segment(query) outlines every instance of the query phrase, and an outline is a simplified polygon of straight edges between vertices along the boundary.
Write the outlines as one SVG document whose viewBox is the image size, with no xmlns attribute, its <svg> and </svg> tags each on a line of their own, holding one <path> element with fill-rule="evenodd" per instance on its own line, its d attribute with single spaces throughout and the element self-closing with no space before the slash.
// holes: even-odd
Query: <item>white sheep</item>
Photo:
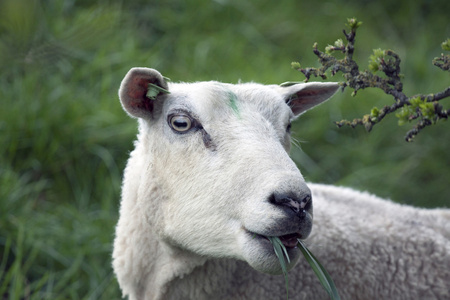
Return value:
<svg viewBox="0 0 450 300">
<path fill-rule="evenodd" d="M 119 93 L 122 106 L 128 114 L 139 119 L 139 134 L 125 171 L 120 212 L 113 252 L 113 266 L 124 296 L 128 295 L 130 300 L 143 299 L 286 299 L 284 276 L 271 276 L 281 273 L 280 264 L 266 236 L 278 236 L 286 246 L 291 260 L 289 276 L 289 299 L 328 299 L 326 293 L 296 246 L 296 238 L 306 239 L 310 249 L 327 269 L 334 280 L 342 299 L 450 299 L 450 209 L 420 209 L 394 203 L 346 188 L 306 183 L 288 154 L 290 146 L 290 122 L 302 113 L 332 96 L 339 86 L 333 83 L 311 83 L 280 86 L 251 83 L 234 85 L 215 82 L 169 83 L 155 69 L 135 68 L 130 70 L 122 82 Z M 312 203 L 314 203 L 314 219 L 312 223 Z M 170 91 L 157 90 L 155 86 Z"/>
</svg>

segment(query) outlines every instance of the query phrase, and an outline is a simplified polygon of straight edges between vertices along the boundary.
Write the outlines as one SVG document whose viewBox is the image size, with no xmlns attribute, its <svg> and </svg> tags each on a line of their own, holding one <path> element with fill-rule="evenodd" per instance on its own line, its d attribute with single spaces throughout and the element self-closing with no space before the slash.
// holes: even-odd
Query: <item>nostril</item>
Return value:
<svg viewBox="0 0 450 300">
<path fill-rule="evenodd" d="M 311 205 L 311 196 L 312 195 L 308 194 L 302 197 L 301 198 L 285 194 L 274 193 L 270 198 L 270 202 L 274 204 L 275 205 L 288 207 L 298 214 L 298 213 L 306 211 Z"/>
<path fill-rule="evenodd" d="M 304 209 L 310 204 L 312 197 L 311 199 L 311 194 L 310 196 L 309 194 L 304 197 L 303 198 L 300 203 L 300 207 L 303 209 Z"/>
</svg>

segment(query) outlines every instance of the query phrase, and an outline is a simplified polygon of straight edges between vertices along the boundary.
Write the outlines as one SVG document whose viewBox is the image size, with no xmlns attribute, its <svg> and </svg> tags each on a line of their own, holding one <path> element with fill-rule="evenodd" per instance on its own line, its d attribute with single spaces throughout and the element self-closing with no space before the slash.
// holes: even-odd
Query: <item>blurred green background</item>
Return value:
<svg viewBox="0 0 450 300">
<path fill-rule="evenodd" d="M 347 18 L 356 17 L 365 24 L 358 31 L 356 57 L 362 68 L 367 68 L 368 58 L 374 48 L 392 49 L 401 55 L 406 94 L 438 92 L 450 84 L 450 76 L 432 65 L 430 61 L 441 53 L 440 43 L 450 36 L 450 1 L 333 0 L 315 1 L 182 0 L 150 1 L 0 0 L 0 298 L 5 299 L 117 299 L 121 297 L 110 263 L 114 228 L 117 219 L 122 171 L 136 133 L 136 122 L 125 115 L 119 103 L 117 92 L 121 79 L 132 66 L 146 66 L 156 68 L 174 81 L 216 80 L 235 83 L 239 80 L 272 83 L 304 80 L 303 76 L 290 68 L 291 61 L 300 61 L 303 66 L 318 66 L 311 46 L 318 41 L 320 49 L 340 38 Z M 398 127 L 395 116 L 387 118 L 369 134 L 363 129 L 336 128 L 331 122 L 363 116 L 374 106 L 390 104 L 392 100 L 377 90 L 362 91 L 353 99 L 348 89 L 320 107 L 302 116 L 295 124 L 293 130 L 301 148 L 293 148 L 292 155 L 307 180 L 354 187 L 403 203 L 426 207 L 449 207 L 450 161 L 450 124 L 444 122 L 426 129 L 410 145 L 402 140 L 409 126 Z M 341 80 L 339 74 L 330 80 Z"/>
</svg>

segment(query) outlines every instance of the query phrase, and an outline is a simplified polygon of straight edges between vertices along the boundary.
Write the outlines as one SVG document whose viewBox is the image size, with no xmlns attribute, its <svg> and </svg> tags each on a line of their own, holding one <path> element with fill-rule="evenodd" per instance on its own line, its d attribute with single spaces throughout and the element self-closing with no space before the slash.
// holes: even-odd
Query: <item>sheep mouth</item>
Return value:
<svg viewBox="0 0 450 300">
<path fill-rule="evenodd" d="M 293 248 L 297 247 L 298 242 L 299 241 L 297 240 L 302 238 L 301 234 L 297 233 L 293 233 L 289 234 L 281 236 L 278 237 L 282 243 L 286 248 Z"/>
<path fill-rule="evenodd" d="M 303 239 L 301 234 L 297 232 L 288 234 L 285 235 L 277 236 L 285 247 L 288 249 L 292 249 L 297 247 L 298 241 L 298 239 Z M 262 239 L 266 240 L 270 242 L 267 236 L 258 234 L 253 232 L 249 232 L 253 237 L 254 238 L 255 236 Z"/>
</svg>

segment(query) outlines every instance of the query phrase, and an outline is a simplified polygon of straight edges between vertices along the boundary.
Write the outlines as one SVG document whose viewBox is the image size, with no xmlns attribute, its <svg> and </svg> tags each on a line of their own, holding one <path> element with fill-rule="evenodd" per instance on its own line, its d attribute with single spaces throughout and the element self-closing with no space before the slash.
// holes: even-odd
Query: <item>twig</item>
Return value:
<svg viewBox="0 0 450 300">
<path fill-rule="evenodd" d="M 343 31 L 346 40 L 346 44 L 340 39 L 325 48 L 325 52 L 320 51 L 316 42 L 313 47 L 313 51 L 322 66 L 318 68 L 302 68 L 299 63 L 292 63 L 292 67 L 303 73 L 308 81 L 312 76 L 326 79 L 328 70 L 333 77 L 338 71 L 342 73 L 345 81 L 340 83 L 343 90 L 348 87 L 354 90 L 351 96 L 356 96 L 358 90 L 369 88 L 377 88 L 382 90 L 388 95 L 393 96 L 394 104 L 385 106 L 381 109 L 374 107 L 370 113 L 352 121 L 344 120 L 335 123 L 338 127 L 347 126 L 355 127 L 362 124 L 369 132 L 378 123 L 389 114 L 396 112 L 400 125 L 417 120 L 417 124 L 408 132 L 405 138 L 409 143 L 422 129 L 443 119 L 448 119 L 449 110 L 444 110 L 442 105 L 437 102 L 450 96 L 450 87 L 438 93 L 425 95 L 421 94 L 409 97 L 403 92 L 403 85 L 400 70 L 401 59 L 393 50 L 374 49 L 374 54 L 370 56 L 369 70 L 360 71 L 359 66 L 353 59 L 355 48 L 356 31 L 362 23 L 353 18 L 348 20 L 348 26 L 351 32 Z M 435 58 L 432 63 L 445 71 L 450 71 L 450 55 L 442 54 L 440 58 Z M 444 50 L 450 50 L 450 38 L 441 45 Z M 344 53 L 344 59 L 337 59 L 332 54 L 337 51 Z M 383 76 L 377 75 L 378 72 L 383 72 Z"/>
</svg>

